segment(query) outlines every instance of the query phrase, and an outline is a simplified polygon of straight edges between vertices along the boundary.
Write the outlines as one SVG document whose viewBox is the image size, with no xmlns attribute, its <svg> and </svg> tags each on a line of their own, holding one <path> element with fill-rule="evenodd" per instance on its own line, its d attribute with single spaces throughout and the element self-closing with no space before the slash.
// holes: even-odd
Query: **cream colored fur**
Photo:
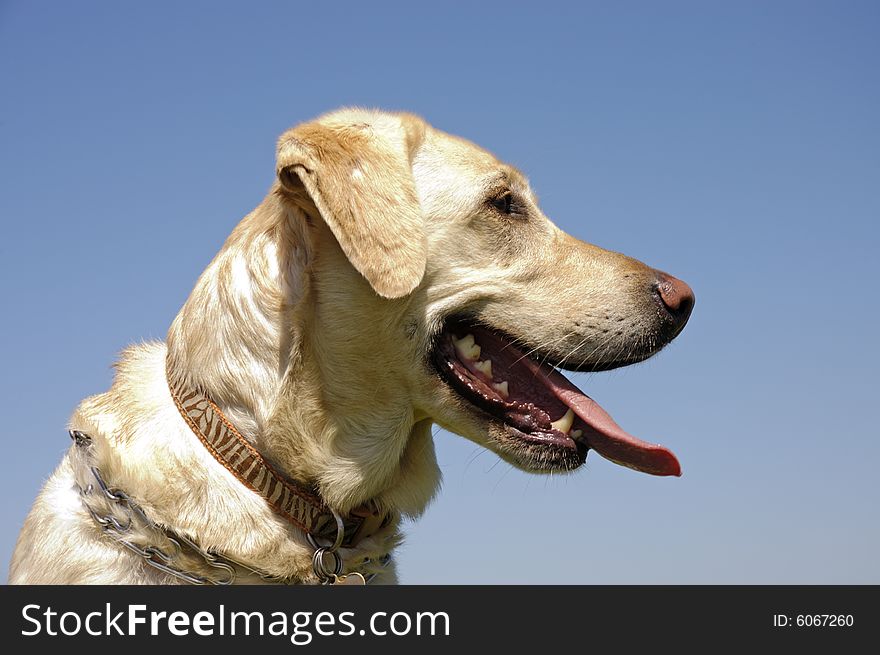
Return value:
<svg viewBox="0 0 880 655">
<path fill-rule="evenodd" d="M 435 422 L 489 448 L 526 469 L 540 467 L 503 446 L 495 426 L 442 383 L 425 360 L 432 338 L 445 315 L 474 307 L 491 323 L 512 334 L 528 334 L 583 364 L 622 353 L 645 335 L 649 312 L 641 299 L 647 266 L 566 236 L 542 215 L 523 175 L 471 143 L 436 130 L 415 116 L 353 109 L 339 111 L 293 129 L 279 139 L 277 179 L 263 202 L 239 224 L 202 276 L 170 328 L 166 342 L 134 346 L 122 353 L 111 390 L 82 401 L 69 424 L 93 437 L 96 463 L 110 483 L 136 498 L 154 520 L 200 543 L 281 578 L 315 583 L 307 540 L 216 462 L 188 428 L 171 399 L 165 376 L 166 357 L 173 372 L 206 389 L 241 432 L 271 461 L 292 478 L 315 483 L 328 504 L 343 513 L 371 499 L 405 517 L 419 516 L 437 492 L 440 480 L 430 429 Z M 72 446 L 39 496 L 21 532 L 9 571 L 11 583 L 175 583 L 105 537 L 84 509 L 74 485 L 91 482 L 85 455 Z M 370 572 L 361 562 L 391 552 L 401 539 L 397 522 L 343 554 L 347 568 Z M 518 223 L 499 219 L 487 209 L 486 198 L 496 188 L 514 189 L 532 216 Z M 380 581 L 396 581 L 393 565 L 383 572 Z"/>
</svg>

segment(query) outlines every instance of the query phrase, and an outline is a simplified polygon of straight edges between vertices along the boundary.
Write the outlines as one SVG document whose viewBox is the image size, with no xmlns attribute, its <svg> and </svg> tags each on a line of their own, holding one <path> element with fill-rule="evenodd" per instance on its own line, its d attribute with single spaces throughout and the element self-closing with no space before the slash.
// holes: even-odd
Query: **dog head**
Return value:
<svg viewBox="0 0 880 655">
<path fill-rule="evenodd" d="M 308 223 L 311 254 L 308 271 L 311 292 L 307 340 L 323 392 L 323 407 L 343 429 L 356 432 L 369 422 L 380 430 L 358 444 L 358 452 L 372 449 L 393 460 L 406 450 L 403 444 L 391 447 L 381 434 L 429 420 L 490 449 L 512 464 L 531 471 L 571 470 L 582 464 L 590 448 L 625 466 L 654 474 L 679 475 L 678 463 L 670 451 L 627 435 L 604 411 L 556 370 L 600 371 L 642 361 L 668 344 L 684 327 L 695 301 L 688 285 L 629 257 L 583 242 L 561 231 L 541 211 L 524 175 L 472 143 L 437 130 L 412 115 L 345 109 L 297 127 L 280 137 L 277 157 L 278 195 Z"/>
</svg>

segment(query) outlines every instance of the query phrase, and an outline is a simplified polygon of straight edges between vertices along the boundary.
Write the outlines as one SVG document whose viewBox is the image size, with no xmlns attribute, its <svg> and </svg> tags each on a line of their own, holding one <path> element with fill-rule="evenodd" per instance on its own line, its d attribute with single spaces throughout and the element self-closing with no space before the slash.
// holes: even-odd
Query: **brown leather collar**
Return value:
<svg viewBox="0 0 880 655">
<path fill-rule="evenodd" d="M 172 398 L 185 421 L 215 459 L 247 487 L 262 496 L 277 514 L 315 538 L 327 539 L 332 543 L 337 541 L 340 521 L 343 532 L 341 546 L 351 546 L 389 524 L 392 514 L 381 514 L 372 502 L 355 509 L 348 516 L 340 517 L 325 504 L 314 488 L 286 477 L 272 467 L 258 451 L 247 441 L 203 390 L 196 388 L 188 388 L 168 371 L 167 378 Z"/>
</svg>

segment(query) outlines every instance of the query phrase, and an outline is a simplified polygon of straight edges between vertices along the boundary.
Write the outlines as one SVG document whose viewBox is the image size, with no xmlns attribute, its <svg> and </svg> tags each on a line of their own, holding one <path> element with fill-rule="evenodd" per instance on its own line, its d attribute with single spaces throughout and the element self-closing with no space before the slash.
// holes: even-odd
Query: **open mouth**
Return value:
<svg viewBox="0 0 880 655">
<path fill-rule="evenodd" d="M 507 434 L 526 448 L 561 452 L 576 456 L 575 466 L 583 463 L 590 448 L 606 459 L 641 472 L 664 476 L 681 474 L 679 462 L 671 451 L 662 446 L 645 442 L 627 433 L 593 400 L 587 396 L 552 366 L 544 362 L 545 357 L 540 353 L 525 351 L 514 345 L 511 339 L 476 323 L 449 321 L 439 337 L 433 352 L 434 364 L 451 387 L 473 405 L 503 424 Z"/>
</svg>

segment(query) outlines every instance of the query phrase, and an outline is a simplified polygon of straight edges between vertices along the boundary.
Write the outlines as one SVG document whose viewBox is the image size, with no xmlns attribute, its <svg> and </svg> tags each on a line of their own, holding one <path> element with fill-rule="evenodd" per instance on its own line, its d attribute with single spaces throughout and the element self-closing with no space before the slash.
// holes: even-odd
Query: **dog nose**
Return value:
<svg viewBox="0 0 880 655">
<path fill-rule="evenodd" d="M 675 335 L 682 329 L 687 322 L 695 303 L 694 293 L 687 283 L 663 272 L 658 271 L 655 286 L 655 292 L 674 323 Z"/>
</svg>

